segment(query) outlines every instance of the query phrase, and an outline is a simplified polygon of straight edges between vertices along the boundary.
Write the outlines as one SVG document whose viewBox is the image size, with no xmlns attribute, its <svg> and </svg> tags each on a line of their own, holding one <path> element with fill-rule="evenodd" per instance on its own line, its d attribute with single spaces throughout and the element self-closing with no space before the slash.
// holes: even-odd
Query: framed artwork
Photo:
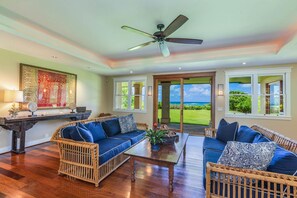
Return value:
<svg viewBox="0 0 297 198">
<path fill-rule="evenodd" d="M 24 103 L 20 105 L 22 110 L 27 110 L 27 102 L 35 102 L 39 109 L 67 108 L 68 108 L 70 104 L 76 104 L 76 87 L 77 75 L 69 73 L 48 69 L 20 63 L 20 87 L 24 94 Z"/>
</svg>

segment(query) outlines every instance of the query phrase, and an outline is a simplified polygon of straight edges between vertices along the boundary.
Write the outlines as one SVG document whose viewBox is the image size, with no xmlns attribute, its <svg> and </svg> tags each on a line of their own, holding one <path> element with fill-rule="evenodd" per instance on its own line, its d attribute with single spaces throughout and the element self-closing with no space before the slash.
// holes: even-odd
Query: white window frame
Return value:
<svg viewBox="0 0 297 198">
<path fill-rule="evenodd" d="M 225 117 L 249 118 L 272 119 L 278 119 L 291 120 L 291 67 L 284 67 L 280 68 L 275 68 L 255 69 L 237 70 L 225 71 L 225 83 L 226 87 L 225 92 Z M 284 110 L 284 115 L 280 115 L 262 114 L 258 113 L 258 76 L 263 76 L 276 75 L 283 75 L 283 80 Z M 245 77 L 247 76 L 251 76 L 251 85 L 252 105 L 252 109 L 250 114 L 238 113 L 233 113 L 229 112 L 229 79 L 233 77 Z"/>
<path fill-rule="evenodd" d="M 145 76 L 131 76 L 127 77 L 115 78 L 112 80 L 114 81 L 113 92 L 113 111 L 122 112 L 142 113 L 146 113 L 147 111 L 147 77 Z M 143 110 L 135 109 L 131 109 L 131 105 L 132 89 L 132 82 L 134 82 L 135 81 L 140 81 L 144 82 L 145 91 L 144 94 L 144 108 Z M 116 84 L 120 82 L 128 82 L 128 109 L 117 109 L 116 106 Z"/>
</svg>

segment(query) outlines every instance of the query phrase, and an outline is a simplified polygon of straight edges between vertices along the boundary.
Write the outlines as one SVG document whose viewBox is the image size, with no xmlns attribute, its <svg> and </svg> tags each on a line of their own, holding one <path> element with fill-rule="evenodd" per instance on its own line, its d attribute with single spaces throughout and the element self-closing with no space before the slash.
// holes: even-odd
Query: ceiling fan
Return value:
<svg viewBox="0 0 297 198">
<path fill-rule="evenodd" d="M 125 25 L 121 27 L 122 29 L 126 30 L 146 36 L 152 38 L 153 40 L 136 46 L 128 49 L 130 51 L 138 49 L 147 46 L 156 42 L 158 42 L 161 51 L 164 57 L 168 57 L 170 54 L 170 52 L 166 44 L 166 42 L 180 43 L 185 44 L 200 44 L 204 41 L 199 39 L 179 38 L 168 38 L 168 35 L 169 36 L 184 24 L 188 19 L 187 17 L 183 15 L 179 15 L 164 31 L 161 30 L 165 27 L 164 24 L 158 24 L 157 27 L 158 31 L 153 34 L 151 34 Z"/>
</svg>

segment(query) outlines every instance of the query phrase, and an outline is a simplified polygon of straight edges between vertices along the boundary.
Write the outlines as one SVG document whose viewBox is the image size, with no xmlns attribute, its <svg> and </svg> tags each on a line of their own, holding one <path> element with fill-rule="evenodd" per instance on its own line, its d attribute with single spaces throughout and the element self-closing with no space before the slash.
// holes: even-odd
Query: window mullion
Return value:
<svg viewBox="0 0 297 198">
<path fill-rule="evenodd" d="M 128 82 L 128 110 L 131 110 L 131 101 L 132 87 L 132 82 L 130 79 Z"/>
<path fill-rule="evenodd" d="M 258 114 L 258 75 L 256 74 L 254 74 L 250 77 L 252 77 L 252 110 L 251 114 Z"/>
</svg>

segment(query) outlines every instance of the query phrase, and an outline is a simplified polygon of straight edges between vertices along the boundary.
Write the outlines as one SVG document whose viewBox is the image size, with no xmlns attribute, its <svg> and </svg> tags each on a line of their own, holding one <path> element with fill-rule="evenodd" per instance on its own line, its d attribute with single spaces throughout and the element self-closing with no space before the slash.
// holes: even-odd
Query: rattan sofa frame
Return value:
<svg viewBox="0 0 297 198">
<path fill-rule="evenodd" d="M 278 198 L 287 197 L 297 197 L 297 176 L 293 176 L 265 171 L 250 170 L 246 169 L 228 167 L 220 164 L 213 163 L 207 162 L 206 179 L 206 198 L 217 197 L 231 197 L 248 198 L 257 197 L 255 198 L 272 197 Z M 265 136 L 278 144 L 284 148 L 296 154 L 297 152 L 297 142 L 278 133 L 260 126 L 258 125 L 253 125 L 251 128 L 261 133 Z M 215 136 L 215 130 L 209 128 L 205 130 L 205 136 Z M 237 195 L 236 188 L 242 191 Z"/>
<path fill-rule="evenodd" d="M 54 133 L 50 141 L 57 143 L 59 151 L 60 159 L 58 174 L 61 175 L 65 175 L 88 182 L 95 184 L 96 187 L 98 187 L 100 182 L 130 158 L 128 157 L 130 156 L 124 155 L 124 151 L 113 157 L 103 164 L 99 165 L 99 153 L 100 145 L 94 143 L 74 141 L 75 140 L 66 139 L 61 137 L 61 129 L 70 126 L 74 126 L 78 123 L 100 122 L 111 119 L 117 116 L 110 116 L 106 117 L 103 117 L 84 120 L 70 122 L 58 128 Z M 147 130 L 148 125 L 144 123 L 137 123 L 137 128 L 143 130 Z"/>
</svg>

